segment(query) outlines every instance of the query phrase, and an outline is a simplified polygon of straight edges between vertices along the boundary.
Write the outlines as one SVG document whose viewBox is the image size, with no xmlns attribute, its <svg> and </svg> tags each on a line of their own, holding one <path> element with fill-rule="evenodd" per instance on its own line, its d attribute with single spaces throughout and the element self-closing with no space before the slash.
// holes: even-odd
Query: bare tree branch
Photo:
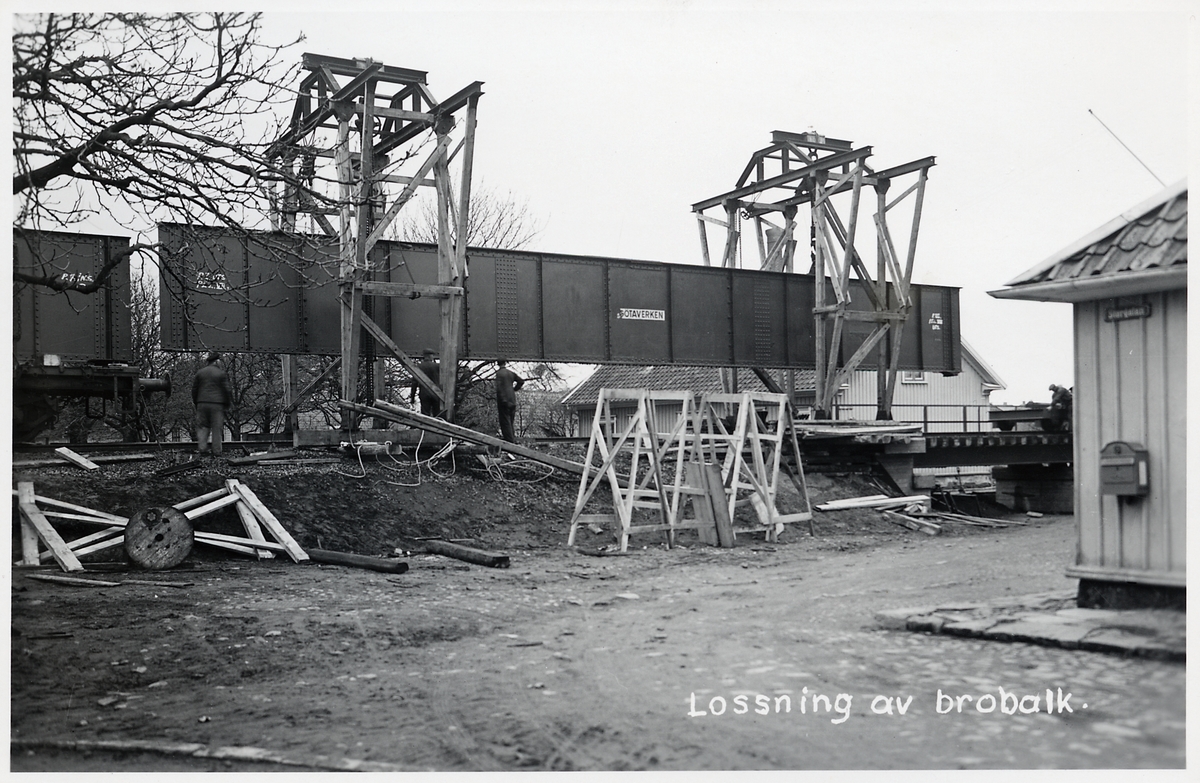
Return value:
<svg viewBox="0 0 1200 783">
<path fill-rule="evenodd" d="M 226 226 L 234 229 L 264 224 L 269 205 L 264 182 L 296 179 L 265 156 L 267 148 L 280 135 L 291 99 L 297 66 L 285 66 L 285 46 L 262 43 L 260 15 L 236 13 L 107 13 L 15 15 L 13 45 L 14 228 L 61 229 L 104 213 L 126 225 L 132 220 L 147 230 L 157 222 Z M 44 263 L 40 269 L 14 269 L 15 280 L 58 290 L 93 291 L 104 285 L 113 263 L 87 285 L 71 284 Z M 129 252 L 144 252 L 153 246 L 138 244 Z"/>
</svg>

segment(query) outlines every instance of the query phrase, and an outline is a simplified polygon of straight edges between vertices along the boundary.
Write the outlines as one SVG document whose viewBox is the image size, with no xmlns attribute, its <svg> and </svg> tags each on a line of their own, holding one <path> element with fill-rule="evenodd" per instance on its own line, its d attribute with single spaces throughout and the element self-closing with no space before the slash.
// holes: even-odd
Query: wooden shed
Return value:
<svg viewBox="0 0 1200 783">
<path fill-rule="evenodd" d="M 1074 403 L 1075 509 L 1079 535 L 1076 562 L 1066 573 L 1080 579 L 1080 606 L 1184 606 L 1186 585 L 1187 251 L 1187 188 L 1184 180 L 1128 211 L 990 294 L 1002 298 L 1073 303 L 1074 311 L 1075 371 Z"/>
</svg>

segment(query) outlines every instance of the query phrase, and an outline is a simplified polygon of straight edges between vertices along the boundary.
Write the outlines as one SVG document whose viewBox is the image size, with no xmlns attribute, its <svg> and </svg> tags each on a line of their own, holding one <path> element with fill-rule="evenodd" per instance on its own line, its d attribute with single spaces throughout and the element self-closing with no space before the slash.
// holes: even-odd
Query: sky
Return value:
<svg viewBox="0 0 1200 783">
<path fill-rule="evenodd" d="M 937 158 L 927 188 L 914 274 L 916 283 L 961 286 L 961 334 L 1008 385 L 993 401 L 1049 400 L 1049 383 L 1073 384 L 1070 304 L 997 301 L 986 294 L 1147 197 L 1186 175 L 1188 27 L 1185 2 L 983 2 L 979 3 L 789 2 L 398 2 L 379 8 L 340 3 L 341 12 L 267 11 L 267 38 L 307 37 L 297 50 L 427 70 L 431 91 L 440 99 L 477 80 L 484 82 L 477 133 L 474 182 L 525 201 L 542 228 L 530 250 L 701 264 L 693 202 L 730 190 L 753 151 L 769 144 L 772 130 L 809 131 L 873 147 L 872 167 L 884 168 L 931 155 Z M 1097 116 L 1153 171 L 1153 175 L 1096 120 Z"/>
</svg>

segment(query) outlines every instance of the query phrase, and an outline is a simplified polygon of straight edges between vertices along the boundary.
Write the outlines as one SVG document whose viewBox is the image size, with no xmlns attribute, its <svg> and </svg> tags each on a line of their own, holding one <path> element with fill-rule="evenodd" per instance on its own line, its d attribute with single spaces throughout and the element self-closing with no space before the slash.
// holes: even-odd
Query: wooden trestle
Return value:
<svg viewBox="0 0 1200 783">
<path fill-rule="evenodd" d="M 637 389 L 603 389 L 599 392 L 586 459 L 570 524 L 568 545 L 575 545 L 579 524 L 613 526 L 622 552 L 627 550 L 631 533 L 663 531 L 670 547 L 678 530 L 697 529 L 703 541 L 732 547 L 736 532 L 761 532 L 772 542 L 788 523 L 808 521 L 811 525 L 812 516 L 787 395 L 766 393 L 712 394 L 696 398 L 692 392 Z M 803 511 L 784 515 L 777 510 L 778 480 L 784 448 L 791 445 L 797 470 L 787 471 L 800 497 Z M 604 514 L 584 514 L 600 485 L 607 480 L 614 510 Z M 629 422 L 618 430 L 612 403 L 617 400 L 637 402 Z M 679 406 L 679 413 L 669 432 L 660 431 L 659 405 Z M 748 505 L 754 509 L 755 523 L 732 524 L 737 508 Z M 643 522 L 634 516 L 638 510 L 657 511 L 657 521 Z M 694 516 L 683 517 L 690 501 Z"/>
</svg>

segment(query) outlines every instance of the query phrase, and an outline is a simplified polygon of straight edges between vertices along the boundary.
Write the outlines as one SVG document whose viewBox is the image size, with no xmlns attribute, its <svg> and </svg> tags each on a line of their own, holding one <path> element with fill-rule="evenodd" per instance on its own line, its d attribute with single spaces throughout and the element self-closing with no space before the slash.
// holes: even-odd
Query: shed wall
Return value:
<svg viewBox="0 0 1200 783">
<path fill-rule="evenodd" d="M 1181 586 L 1185 584 L 1186 484 L 1186 348 L 1187 314 L 1186 289 L 1075 304 L 1076 368 L 1075 407 L 1076 513 L 1080 532 L 1076 567 L 1068 571 L 1071 576 Z M 1140 444 L 1149 452 L 1149 493 L 1142 498 L 1127 498 L 1100 494 L 1099 454 L 1104 445 L 1116 440 Z M 1149 304 L 1150 317 L 1106 321 L 1109 310 Z"/>
</svg>

